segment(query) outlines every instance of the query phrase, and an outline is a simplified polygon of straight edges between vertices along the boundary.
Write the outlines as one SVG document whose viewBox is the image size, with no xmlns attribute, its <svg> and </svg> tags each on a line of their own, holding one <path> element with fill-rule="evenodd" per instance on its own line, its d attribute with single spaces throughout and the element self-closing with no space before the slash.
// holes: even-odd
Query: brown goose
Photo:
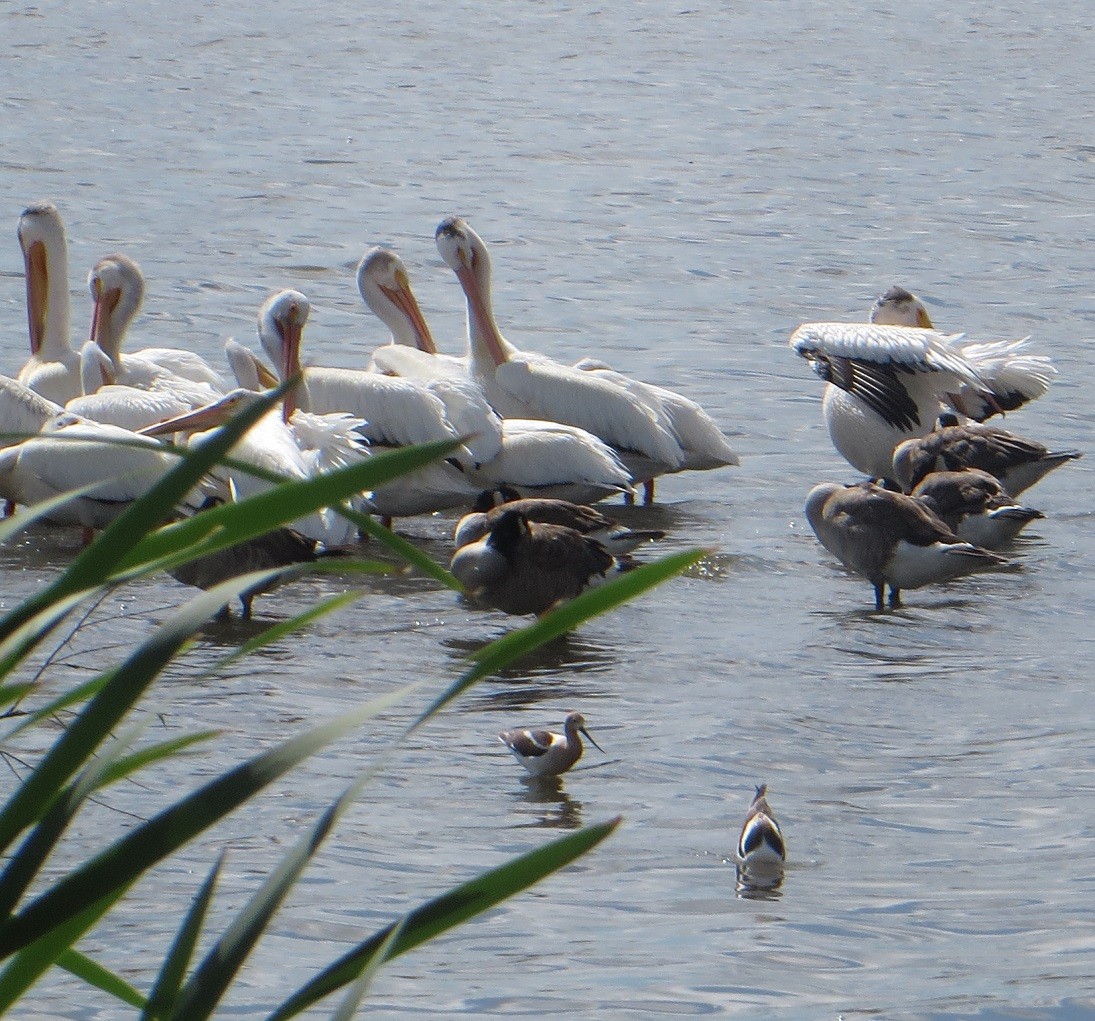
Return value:
<svg viewBox="0 0 1095 1021">
<path fill-rule="evenodd" d="M 573 598 L 589 587 L 601 583 L 610 572 L 619 569 L 616 559 L 600 543 L 564 526 L 532 522 L 519 511 L 506 509 L 484 537 L 457 550 L 450 563 L 450 571 L 466 588 L 470 597 L 483 604 L 513 615 L 544 614 L 561 601 Z"/>
<path fill-rule="evenodd" d="M 1071 460 L 1081 457 L 1082 453 L 1075 450 L 1052 452 L 1043 444 L 1017 436 L 1003 429 L 973 423 L 960 425 L 953 415 L 942 415 L 935 431 L 923 437 L 907 440 L 896 447 L 893 456 L 893 476 L 905 492 L 909 492 L 932 471 L 978 468 L 998 478 L 1010 495 L 1017 496 L 1051 471 Z"/>
<path fill-rule="evenodd" d="M 952 579 L 1007 563 L 1004 557 L 960 540 L 935 513 L 917 499 L 887 490 L 874 482 L 846 486 L 833 483 L 817 485 L 806 498 L 805 514 L 819 541 L 850 570 L 866 578 L 874 586 L 877 611 L 884 608 L 885 587 L 889 585 L 889 608 L 901 607 L 900 590 Z"/>
<path fill-rule="evenodd" d="M 319 543 L 290 528 L 283 527 L 171 569 L 169 573 L 179 582 L 206 590 L 226 580 L 248 573 L 314 562 L 323 556 L 344 554 L 342 550 L 327 550 Z M 242 620 L 250 620 L 252 613 L 252 602 L 257 595 L 277 588 L 288 579 L 278 576 L 249 588 L 240 594 Z M 216 614 L 217 620 L 227 620 L 230 616 L 230 608 L 226 605 Z"/>
<path fill-rule="evenodd" d="M 938 471 L 929 473 L 910 494 L 925 503 L 963 540 L 988 549 L 998 549 L 1014 540 L 1021 530 L 1032 521 L 1046 516 L 1040 511 L 1019 505 L 1005 490 L 997 478 L 974 467 L 957 471 Z"/>
<path fill-rule="evenodd" d="M 786 857 L 786 846 L 780 827 L 766 798 L 767 785 L 763 784 L 756 787 L 756 793 L 747 813 L 738 841 L 737 850 L 738 857 L 745 866 L 781 866 Z"/>
<path fill-rule="evenodd" d="M 518 729 L 501 732 L 498 736 L 530 774 L 537 777 L 558 775 L 570 769 L 583 755 L 583 746 L 579 733 L 583 734 L 598 750 L 603 751 L 586 729 L 584 717 L 579 712 L 570 712 L 564 719 L 564 734 L 544 730 Z"/>
<path fill-rule="evenodd" d="M 564 526 L 575 530 L 599 542 L 614 555 L 629 553 L 643 543 L 664 538 L 666 532 L 659 530 L 632 530 L 589 506 L 558 499 L 536 498 L 522 498 L 518 492 L 510 487 L 504 486 L 482 492 L 470 512 L 459 520 L 454 531 L 454 544 L 458 549 L 483 537 L 506 509 L 519 511 L 530 521 Z"/>
</svg>

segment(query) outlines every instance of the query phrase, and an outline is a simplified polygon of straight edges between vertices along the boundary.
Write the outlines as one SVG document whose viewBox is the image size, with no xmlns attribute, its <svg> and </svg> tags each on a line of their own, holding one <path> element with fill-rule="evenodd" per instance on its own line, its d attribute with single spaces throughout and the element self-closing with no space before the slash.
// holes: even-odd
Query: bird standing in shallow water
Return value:
<svg viewBox="0 0 1095 1021">
<path fill-rule="evenodd" d="M 518 729 L 501 732 L 498 736 L 530 774 L 537 777 L 556 776 L 570 769 L 583 755 L 583 746 L 579 734 L 583 734 L 598 750 L 603 751 L 586 729 L 584 717 L 579 712 L 570 712 L 564 719 L 564 734 L 543 730 Z"/>
<path fill-rule="evenodd" d="M 786 846 L 780 827 L 766 798 L 767 785 L 757 785 L 754 799 L 750 806 L 739 837 L 737 848 L 738 857 L 745 867 L 768 866 L 781 866 L 786 857 Z"/>
</svg>

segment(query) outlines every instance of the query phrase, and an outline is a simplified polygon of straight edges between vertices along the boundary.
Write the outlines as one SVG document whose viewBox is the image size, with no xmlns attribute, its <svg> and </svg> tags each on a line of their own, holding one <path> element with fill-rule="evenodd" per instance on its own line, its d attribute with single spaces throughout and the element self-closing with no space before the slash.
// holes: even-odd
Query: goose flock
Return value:
<svg viewBox="0 0 1095 1021">
<path fill-rule="evenodd" d="M 256 314 L 261 353 L 231 339 L 225 343 L 226 371 L 185 350 L 158 347 L 126 352 L 123 343 L 144 299 L 144 280 L 138 264 L 120 252 L 100 258 L 87 275 L 92 304 L 89 340 L 76 350 L 71 343 L 67 243 L 61 215 L 51 202 L 38 202 L 21 213 L 17 235 L 24 256 L 30 356 L 14 376 L 0 376 L 0 493 L 7 511 L 51 502 L 41 520 L 83 529 L 86 542 L 177 463 L 176 444 L 193 443 L 281 381 L 302 380 L 235 445 L 234 466 L 209 476 L 174 513 L 183 516 L 263 491 L 270 475 L 300 480 L 365 460 L 378 451 L 438 440 L 458 442 L 450 457 L 354 497 L 351 508 L 384 520 L 460 509 L 450 568 L 473 602 L 514 615 L 541 614 L 634 564 L 636 550 L 665 536 L 662 531 L 627 528 L 589 505 L 613 496 L 652 503 L 659 476 L 737 466 L 738 456 L 715 420 L 697 402 L 588 357 L 570 365 L 512 344 L 499 330 L 492 301 L 490 252 L 481 237 L 460 217 L 444 218 L 435 231 L 436 250 L 459 282 L 466 308 L 467 348 L 461 355 L 439 352 L 399 255 L 386 248 L 371 248 L 357 266 L 357 290 L 392 338 L 352 368 L 318 366 L 301 352 L 312 305 L 303 293 L 287 288 L 270 295 Z M 995 415 L 1018 410 L 1045 393 L 1057 372 L 1048 358 L 1028 351 L 1029 338 L 980 342 L 936 330 L 922 300 L 896 286 L 878 298 L 865 323 L 811 322 L 794 329 L 789 344 L 826 381 L 821 410 L 835 448 L 864 479 L 821 482 L 806 496 L 805 515 L 821 545 L 873 587 L 877 611 L 901 607 L 903 591 L 1007 565 L 1006 548 L 1029 523 L 1045 516 L 1016 499 L 1048 472 L 1082 455 L 1077 450 L 1056 451 L 985 422 Z M 180 582 L 205 587 L 255 569 L 308 563 L 358 542 L 357 527 L 335 508 L 325 508 L 271 534 L 176 570 Z M 533 775 L 559 775 L 580 758 L 584 718 L 571 712 L 562 735 L 536 730 L 505 731 L 501 739 Z M 784 861 L 783 837 L 760 787 L 741 832 L 739 859 L 754 866 Z M 258 589 L 242 597 L 246 617 Z"/>
</svg>

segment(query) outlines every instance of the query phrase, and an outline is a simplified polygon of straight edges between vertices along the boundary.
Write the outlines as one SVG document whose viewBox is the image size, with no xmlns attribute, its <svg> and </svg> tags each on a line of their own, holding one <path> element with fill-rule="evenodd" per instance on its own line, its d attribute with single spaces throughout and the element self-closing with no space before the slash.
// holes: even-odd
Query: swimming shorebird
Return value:
<svg viewBox="0 0 1095 1021">
<path fill-rule="evenodd" d="M 920 438 L 905 440 L 894 449 L 891 475 L 907 493 L 932 471 L 978 468 L 996 477 L 1011 496 L 1017 496 L 1057 467 L 1082 456 L 1077 450 L 1051 451 L 1043 444 L 1016 435 L 1000 428 L 973 423 L 961 425 L 953 415 L 942 415 L 934 432 Z"/>
<path fill-rule="evenodd" d="M 558 499 L 534 498 L 522 498 L 518 492 L 508 487 L 500 487 L 482 492 L 470 512 L 460 518 L 454 531 L 454 546 L 460 548 L 483 537 L 506 510 L 518 510 L 530 521 L 564 526 L 575 530 L 599 542 L 613 555 L 629 553 L 645 542 L 664 538 L 666 532 L 659 530 L 632 530 L 589 506 Z"/>
<path fill-rule="evenodd" d="M 874 586 L 876 609 L 883 610 L 885 589 L 889 585 L 889 608 L 901 607 L 900 590 L 945 581 L 1008 563 L 1006 558 L 959 539 L 934 512 L 919 500 L 886 489 L 872 481 L 848 486 L 832 483 L 819 484 L 809 493 L 805 507 L 806 516 L 819 541 L 850 570 L 864 577 Z"/>
<path fill-rule="evenodd" d="M 583 746 L 579 734 L 583 734 L 598 750 L 603 751 L 586 729 L 584 717 L 579 712 L 569 712 L 565 718 L 563 734 L 545 730 L 519 729 L 503 731 L 498 736 L 530 774 L 537 777 L 558 775 L 570 769 L 583 755 Z"/>
<path fill-rule="evenodd" d="M 987 549 L 996 550 L 1013 541 L 1022 529 L 1032 521 L 1046 517 L 1042 512 L 1019 504 L 1006 491 L 997 478 L 974 467 L 958 471 L 936 471 L 929 474 L 914 488 L 911 495 L 925 503 L 962 539 Z"/>
<path fill-rule="evenodd" d="M 781 867 L 786 857 L 786 846 L 780 827 L 766 798 L 767 785 L 763 784 L 756 787 L 756 793 L 747 813 L 738 841 L 737 850 L 738 857 L 745 867 Z"/>
<path fill-rule="evenodd" d="M 518 510 L 504 510 L 487 534 L 480 539 L 457 550 L 450 563 L 450 571 L 466 588 L 470 597 L 483 604 L 513 615 L 544 614 L 558 603 L 575 597 L 587 588 L 603 582 L 609 573 L 621 569 L 615 557 L 600 543 L 571 528 L 531 521 Z"/>
</svg>

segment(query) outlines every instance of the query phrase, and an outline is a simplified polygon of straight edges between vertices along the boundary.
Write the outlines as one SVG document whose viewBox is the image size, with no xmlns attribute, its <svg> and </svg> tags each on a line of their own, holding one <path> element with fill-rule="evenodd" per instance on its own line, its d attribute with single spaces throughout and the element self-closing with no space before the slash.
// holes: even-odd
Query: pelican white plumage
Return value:
<svg viewBox="0 0 1095 1021">
<path fill-rule="evenodd" d="M 322 471 L 344 466 L 367 457 L 369 451 L 355 441 L 353 429 L 361 423 L 350 416 L 340 416 L 342 429 L 331 429 L 329 423 L 320 423 L 313 415 L 309 420 L 310 432 L 300 433 L 284 422 L 284 406 L 272 408 L 256 422 L 229 452 L 232 458 L 291 480 L 307 480 Z M 144 436 L 159 436 L 186 433 L 194 443 L 206 432 L 221 426 L 256 398 L 256 391 L 240 388 L 219 397 L 209 405 L 145 429 Z M 331 508 L 323 509 L 293 522 L 291 527 L 303 535 L 329 547 L 346 545 L 356 539 L 356 526 Z M 239 500 L 268 490 L 273 483 L 242 470 L 228 467 L 217 471 L 228 476 L 233 497 Z M 307 447 L 307 437 L 322 445 Z"/>
<path fill-rule="evenodd" d="M 114 364 L 104 350 L 89 340 L 80 351 L 83 395 L 70 400 L 65 407 L 67 412 L 95 421 L 135 431 L 214 402 L 220 394 L 209 385 L 182 378 L 158 374 L 143 388 L 114 383 Z"/>
<path fill-rule="evenodd" d="M 929 433 L 933 427 L 942 401 L 966 384 L 981 390 L 987 389 L 974 369 L 953 347 L 953 338 L 930 329 L 871 324 L 835 323 L 812 323 L 799 326 L 790 337 L 791 348 L 810 363 L 826 384 L 822 410 L 834 447 L 857 469 L 873 477 L 889 477 L 894 447 L 904 440 Z"/>
<path fill-rule="evenodd" d="M 99 345 L 113 364 L 115 381 L 129 386 L 149 387 L 166 376 L 203 384 L 220 394 L 224 389 L 223 380 L 218 372 L 196 353 L 181 349 L 158 347 L 145 348 L 133 353 L 123 353 L 121 347 L 126 334 L 144 298 L 145 282 L 139 266 L 134 260 L 121 253 L 114 253 L 99 260 L 88 274 L 88 285 L 94 304 L 90 339 Z"/>
<path fill-rule="evenodd" d="M 45 519 L 55 524 L 83 526 L 86 530 L 101 528 L 113 521 L 131 502 L 141 496 L 177 463 L 178 457 L 164 449 L 161 443 L 128 430 L 80 418 L 12 379 L 0 375 L 0 427 L 4 431 L 36 434 L 0 448 L 0 497 L 13 503 L 29 506 L 96 482 L 95 489 L 51 511 Z"/>
<path fill-rule="evenodd" d="M 464 444 L 451 456 L 467 468 L 487 462 L 498 453 L 501 443 L 501 422 L 480 391 L 469 380 L 447 379 L 423 381 L 400 378 L 359 370 L 307 366 L 303 371 L 303 382 L 295 399 L 298 406 L 317 413 L 347 412 L 365 420 L 361 431 L 373 446 L 402 446 L 464 437 Z M 302 332 L 311 308 L 307 298 L 296 290 L 282 290 L 268 298 L 259 313 L 259 337 L 280 378 L 287 379 L 301 371 L 300 350 Z"/>
<path fill-rule="evenodd" d="M 982 421 L 998 413 L 1015 410 L 1047 391 L 1057 371 L 1047 356 L 1029 354 L 1025 349 L 1031 337 L 983 342 L 966 342 L 961 334 L 954 343 L 958 351 L 970 364 L 987 387 L 987 391 L 964 384 L 949 403 L 955 411 L 976 421 Z M 876 299 L 869 316 L 869 321 L 877 324 L 933 329 L 933 322 L 924 303 L 920 298 L 896 284 Z"/>
<path fill-rule="evenodd" d="M 27 207 L 21 215 L 18 226 L 18 238 L 24 256 L 29 334 L 31 355 L 20 371 L 17 380 L 49 400 L 61 405 L 80 394 L 80 357 L 70 343 L 70 303 L 68 285 L 67 244 L 63 221 L 56 207 L 50 202 L 42 201 Z"/>
<path fill-rule="evenodd" d="M 805 506 L 806 517 L 819 541 L 850 570 L 866 578 L 874 588 L 876 610 L 883 611 L 885 590 L 888 584 L 890 609 L 902 606 L 900 591 L 945 581 L 1005 564 L 1007 559 L 959 539 L 939 517 L 918 499 L 888 490 L 872 481 L 848 486 L 832 483 L 819 484 L 810 491 Z"/>
<path fill-rule="evenodd" d="M 365 253 L 358 267 L 357 278 L 359 291 L 365 304 L 389 329 L 392 342 L 373 351 L 370 367 L 373 371 L 416 379 L 468 378 L 468 356 L 457 357 L 439 353 L 410 284 L 409 275 L 401 258 L 392 250 L 377 246 Z"/>
<path fill-rule="evenodd" d="M 687 458 L 667 412 L 658 402 L 638 400 L 615 382 L 537 354 L 521 352 L 502 337 L 495 322 L 491 302 L 489 253 L 481 238 L 461 218 L 449 217 L 438 226 L 435 237 L 440 255 L 456 275 L 466 296 L 471 375 L 481 384 L 492 406 L 504 417 L 547 419 L 583 428 L 618 450 L 634 477 L 642 480 L 682 468 Z"/>
<path fill-rule="evenodd" d="M 630 473 L 613 449 L 585 429 L 541 419 L 506 418 L 501 421 L 501 448 L 495 457 L 473 469 L 474 484 L 481 489 L 508 485 L 527 496 L 538 495 L 590 504 L 611 495 L 632 493 Z M 466 360 L 439 355 L 400 259 L 392 251 L 376 247 L 364 256 L 358 273 L 359 287 L 368 306 L 387 324 L 395 342 L 374 352 L 373 362 L 380 370 L 424 380 L 461 379 L 461 386 L 470 385 Z M 391 357 L 393 352 L 406 353 L 411 358 Z"/>
</svg>

